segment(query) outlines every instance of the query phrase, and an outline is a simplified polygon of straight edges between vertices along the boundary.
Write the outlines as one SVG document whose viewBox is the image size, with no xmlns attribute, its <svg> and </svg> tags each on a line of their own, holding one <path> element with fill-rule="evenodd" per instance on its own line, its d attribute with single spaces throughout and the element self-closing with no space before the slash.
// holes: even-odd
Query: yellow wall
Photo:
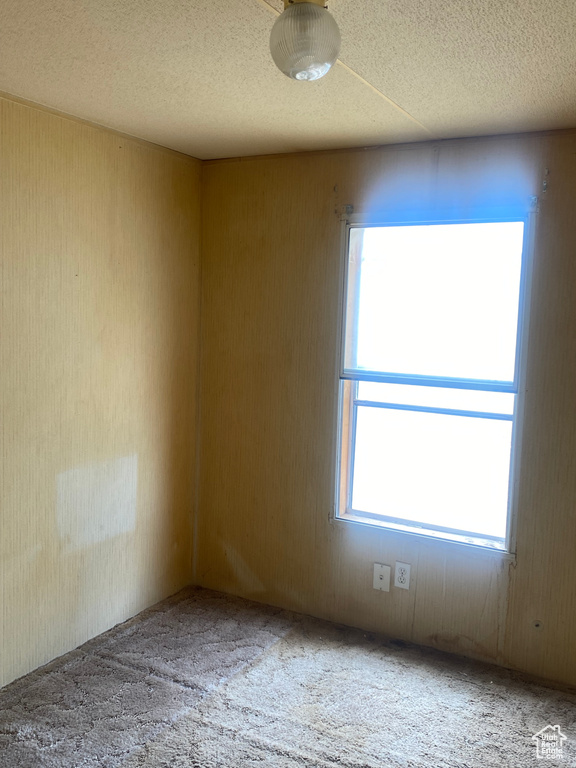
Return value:
<svg viewBox="0 0 576 768">
<path fill-rule="evenodd" d="M 198 335 L 200 162 L 6 100 L 0 102 L 0 685 L 7 682 L 128 617 L 190 582 L 191 522 L 194 482 Z"/>
<path fill-rule="evenodd" d="M 549 679 L 576 684 L 576 359 L 576 206 L 576 135 L 570 133 L 451 142 L 363 151 L 208 162 L 203 167 L 203 237 L 200 486 L 195 565 L 196 583 L 326 618 L 518 668 Z M 489 206 L 526 204 L 531 196 L 540 194 L 522 449 L 517 493 L 518 507 L 517 562 L 513 563 L 500 555 L 330 520 L 333 499 L 340 229 L 338 214 L 346 203 L 358 210 L 379 209 L 391 216 L 411 208 L 433 213 L 436 206 L 469 216 Z M 412 588 L 384 593 L 372 590 L 372 562 L 411 562 Z M 541 193 L 546 168 L 548 191 Z"/>
<path fill-rule="evenodd" d="M 576 236 L 576 135 L 572 133 L 463 141 L 372 150 L 201 163 L 197 161 L 0 98 L 0 581 L 1 613 L 0 684 L 4 684 L 195 580 L 199 584 L 522 669 L 549 679 L 576 684 L 576 533 L 574 456 L 576 429 Z M 517 561 L 494 554 L 331 521 L 335 427 L 340 213 L 344 204 L 400 215 L 407 208 L 432 214 L 436 206 L 471 216 L 484 206 L 523 203 L 539 194 L 523 443 L 518 489 Z M 195 521 L 191 515 L 195 496 L 200 234 L 203 238 L 200 505 Z M 382 593 L 372 590 L 372 562 L 411 562 L 413 588 Z M 203 229 L 200 233 L 200 173 L 202 177 Z M 194 573 L 189 561 L 194 542 Z"/>
</svg>

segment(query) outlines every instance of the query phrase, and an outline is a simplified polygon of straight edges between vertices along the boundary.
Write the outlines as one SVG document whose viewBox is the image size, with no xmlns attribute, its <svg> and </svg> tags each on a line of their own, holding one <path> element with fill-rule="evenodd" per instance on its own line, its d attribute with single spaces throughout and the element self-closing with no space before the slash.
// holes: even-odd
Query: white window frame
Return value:
<svg viewBox="0 0 576 768">
<path fill-rule="evenodd" d="M 538 200 L 533 196 L 523 209 L 511 208 L 483 211 L 482 217 L 463 217 L 452 215 L 389 217 L 354 213 L 351 205 L 346 207 L 346 212 L 341 218 L 342 225 L 340 274 L 338 388 L 336 425 L 335 500 L 332 517 L 335 521 L 378 528 L 410 536 L 416 536 L 431 541 L 438 540 L 514 556 L 516 549 L 516 539 L 522 436 L 526 377 L 535 222 Z M 519 298 L 517 341 L 513 384 L 507 385 L 495 382 L 492 390 L 515 393 L 515 405 L 512 421 L 512 436 L 506 532 L 505 541 L 496 543 L 488 537 L 472 537 L 465 532 L 453 533 L 440 529 L 407 525 L 405 521 L 365 513 L 357 514 L 351 508 L 352 474 L 352 429 L 343 427 L 344 403 L 344 383 L 363 380 L 411 384 L 421 377 L 428 384 L 435 380 L 437 386 L 449 387 L 456 382 L 468 389 L 481 388 L 475 380 L 447 379 L 369 372 L 360 376 L 344 368 L 350 231 L 354 228 L 425 225 L 491 223 L 499 222 L 524 222 Z M 349 459 L 343 467 L 344 438 Z"/>
</svg>

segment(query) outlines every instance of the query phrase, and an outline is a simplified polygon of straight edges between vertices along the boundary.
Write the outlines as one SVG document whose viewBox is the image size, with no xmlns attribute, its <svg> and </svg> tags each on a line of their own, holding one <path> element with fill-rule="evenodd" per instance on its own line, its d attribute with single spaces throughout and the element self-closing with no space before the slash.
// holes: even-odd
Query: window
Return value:
<svg viewBox="0 0 576 768">
<path fill-rule="evenodd" d="M 520 343 L 519 323 L 524 281 L 523 258 L 526 223 L 524 218 L 500 220 L 373 225 L 348 223 L 342 361 L 340 380 L 339 467 L 337 517 L 431 536 L 500 549 L 508 549 L 512 451 L 516 430 Z"/>
</svg>

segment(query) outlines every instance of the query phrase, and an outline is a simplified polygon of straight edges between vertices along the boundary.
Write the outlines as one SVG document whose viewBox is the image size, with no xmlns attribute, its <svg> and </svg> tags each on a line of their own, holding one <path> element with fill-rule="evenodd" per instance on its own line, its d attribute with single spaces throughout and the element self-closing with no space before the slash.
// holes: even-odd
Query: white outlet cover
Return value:
<svg viewBox="0 0 576 768">
<path fill-rule="evenodd" d="M 394 586 L 399 588 L 408 590 L 410 585 L 410 564 L 405 563 L 396 561 L 395 566 L 395 575 Z"/>
<path fill-rule="evenodd" d="M 390 591 L 390 587 L 391 567 L 387 565 L 376 563 L 374 563 L 373 584 L 374 589 L 385 591 Z"/>
</svg>

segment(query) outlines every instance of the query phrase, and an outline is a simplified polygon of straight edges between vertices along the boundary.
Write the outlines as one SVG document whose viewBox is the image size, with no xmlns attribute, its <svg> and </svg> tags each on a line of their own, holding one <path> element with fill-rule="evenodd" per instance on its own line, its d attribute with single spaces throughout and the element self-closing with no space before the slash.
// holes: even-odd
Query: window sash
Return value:
<svg viewBox="0 0 576 768">
<path fill-rule="evenodd" d="M 475 218 L 456 218 L 448 216 L 431 219 L 411 219 L 392 221 L 367 220 L 363 217 L 351 214 L 343 220 L 345 229 L 343 261 L 344 265 L 343 284 L 343 304 L 339 375 L 342 380 L 360 380 L 387 383 L 396 383 L 470 389 L 485 389 L 491 391 L 517 393 L 519 382 L 519 365 L 522 346 L 527 274 L 526 265 L 526 252 L 530 221 L 529 213 L 525 211 L 516 214 L 512 210 L 509 215 L 496 212 L 495 215 Z M 514 362 L 514 377 L 512 381 L 442 377 L 413 374 L 406 374 L 400 371 L 369 370 L 346 366 L 347 349 L 352 349 L 357 342 L 356 338 L 359 306 L 360 269 L 359 261 L 355 268 L 351 268 L 350 257 L 350 230 L 410 226 L 428 226 L 454 224 L 508 223 L 516 222 L 525 224 L 521 260 L 515 357 Z M 351 281 L 353 285 L 352 300 L 350 301 L 348 286 Z"/>
<path fill-rule="evenodd" d="M 446 534 L 485 546 L 505 549 L 507 538 L 463 529 L 451 528 L 426 522 L 418 521 L 357 509 L 353 505 L 358 407 L 367 407 L 400 410 L 494 420 L 510 421 L 515 427 L 516 401 L 513 414 L 509 414 L 441 408 L 430 406 L 418 406 L 359 399 L 357 393 L 359 381 L 350 381 L 347 406 L 343 400 L 341 406 L 341 414 L 348 410 L 347 444 L 346 448 L 347 458 L 346 464 L 342 466 L 346 476 L 339 478 L 345 494 L 341 498 L 345 503 L 338 516 L 364 519 L 367 522 L 374 521 L 386 526 L 387 522 L 399 529 L 405 529 L 425 535 L 429 533 Z M 513 435 L 509 469 L 507 508 L 507 528 L 511 511 L 512 472 L 514 455 L 514 435 Z M 340 445 L 341 454 L 344 446 Z"/>
<path fill-rule="evenodd" d="M 479 411 L 465 410 L 453 408 L 445 408 L 378 401 L 374 401 L 355 399 L 353 403 L 354 407 L 368 407 L 380 409 L 401 410 L 405 411 L 431 413 L 446 415 L 462 416 L 472 418 L 479 418 L 496 420 L 513 421 L 513 415 L 500 413 Z"/>
<path fill-rule="evenodd" d="M 379 371 L 369 371 L 361 369 L 341 369 L 340 376 L 341 380 L 389 383 L 447 388 L 453 388 L 512 393 L 517 393 L 518 389 L 517 382 L 495 381 L 479 379 L 447 378 L 430 376 Z"/>
</svg>

